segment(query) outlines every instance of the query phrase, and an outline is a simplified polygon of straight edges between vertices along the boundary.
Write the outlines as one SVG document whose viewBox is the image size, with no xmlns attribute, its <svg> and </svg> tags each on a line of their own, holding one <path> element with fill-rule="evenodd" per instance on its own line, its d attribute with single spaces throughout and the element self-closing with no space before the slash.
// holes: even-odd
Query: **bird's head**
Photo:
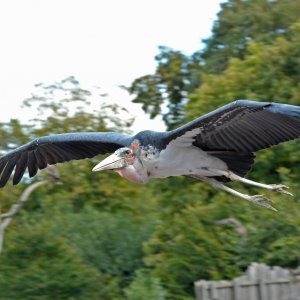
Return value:
<svg viewBox="0 0 300 300">
<path fill-rule="evenodd" d="M 128 166 L 133 165 L 134 162 L 137 154 L 138 146 L 138 145 L 134 143 L 130 147 L 126 147 L 120 148 L 117 150 L 112 154 L 103 160 L 93 168 L 94 172 L 98 171 L 109 170 L 117 170 L 128 167 Z"/>
<path fill-rule="evenodd" d="M 140 159 L 140 154 L 141 148 L 140 150 L 139 143 L 134 143 L 129 147 L 124 147 L 117 150 L 111 155 L 102 161 L 92 169 L 94 170 L 92 171 L 112 170 L 116 172 L 121 176 L 125 178 L 130 181 L 137 183 L 145 183 L 148 179 L 147 171 L 143 165 Z"/>
</svg>

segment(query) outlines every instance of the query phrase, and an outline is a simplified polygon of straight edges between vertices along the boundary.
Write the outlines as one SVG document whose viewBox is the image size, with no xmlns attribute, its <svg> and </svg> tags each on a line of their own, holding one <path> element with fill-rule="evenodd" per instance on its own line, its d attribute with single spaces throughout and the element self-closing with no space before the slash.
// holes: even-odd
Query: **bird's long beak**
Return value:
<svg viewBox="0 0 300 300">
<path fill-rule="evenodd" d="M 126 164 L 124 158 L 120 157 L 115 154 L 112 154 L 103 160 L 91 170 L 95 172 L 105 170 L 109 170 L 121 168 L 126 166 Z"/>
</svg>

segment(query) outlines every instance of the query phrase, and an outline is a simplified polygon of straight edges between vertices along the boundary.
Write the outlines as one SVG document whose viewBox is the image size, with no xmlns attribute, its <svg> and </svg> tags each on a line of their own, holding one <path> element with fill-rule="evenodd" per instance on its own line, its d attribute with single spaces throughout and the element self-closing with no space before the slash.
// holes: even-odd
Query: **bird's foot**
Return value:
<svg viewBox="0 0 300 300">
<path fill-rule="evenodd" d="M 247 194 L 247 200 L 251 202 L 256 205 L 265 207 L 274 211 L 278 211 L 274 207 L 269 204 L 270 203 L 274 203 L 274 201 L 273 200 L 269 198 L 264 195 L 258 195 L 248 196 Z"/>
<path fill-rule="evenodd" d="M 293 197 L 294 195 L 286 190 L 290 188 L 286 186 L 281 184 L 271 184 L 267 186 L 271 187 L 270 188 L 270 190 L 279 192 Z"/>
</svg>

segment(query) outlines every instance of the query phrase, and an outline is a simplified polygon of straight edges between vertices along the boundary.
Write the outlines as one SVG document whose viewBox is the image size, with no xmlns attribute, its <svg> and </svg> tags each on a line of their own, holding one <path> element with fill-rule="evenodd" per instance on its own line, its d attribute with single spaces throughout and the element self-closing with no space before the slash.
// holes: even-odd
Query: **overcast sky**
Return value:
<svg viewBox="0 0 300 300">
<path fill-rule="evenodd" d="M 146 121 L 138 107 L 129 103 L 130 98 L 126 92 L 119 89 L 117 85 L 129 85 L 135 78 L 153 72 L 155 68 L 154 56 L 158 53 L 158 45 L 164 45 L 190 54 L 201 48 L 201 40 L 208 37 L 220 6 L 221 0 L 180 0 L 31 0 L 10 0 L 0 2 L 0 37 L 1 41 L 0 54 L 0 122 L 7 121 L 11 118 L 24 118 L 24 112 L 21 108 L 22 101 L 34 91 L 34 84 L 42 82 L 49 84 L 73 75 L 80 81 L 83 88 L 90 88 L 94 86 L 100 86 L 103 93 L 109 93 L 109 101 L 117 102 L 121 105 L 129 107 L 132 113 L 138 115 L 135 130 L 158 126 L 160 122 L 152 122 Z"/>
</svg>

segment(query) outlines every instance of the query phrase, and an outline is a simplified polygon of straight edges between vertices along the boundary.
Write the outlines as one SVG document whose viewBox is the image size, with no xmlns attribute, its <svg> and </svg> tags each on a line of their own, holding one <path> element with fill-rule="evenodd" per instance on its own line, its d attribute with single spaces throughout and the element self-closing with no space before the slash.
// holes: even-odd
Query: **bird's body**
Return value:
<svg viewBox="0 0 300 300">
<path fill-rule="evenodd" d="M 251 196 L 240 193 L 226 186 L 222 182 L 237 180 L 245 183 L 288 194 L 284 185 L 268 185 L 254 182 L 244 178 L 251 168 L 254 162 L 254 152 L 290 140 L 300 138 L 300 107 L 296 106 L 276 103 L 238 100 L 205 115 L 174 130 L 166 132 L 144 131 L 132 136 L 115 133 L 73 133 L 54 135 L 39 138 L 8 153 L 0 158 L 0 188 L 6 184 L 12 172 L 14 171 L 13 184 L 17 184 L 21 179 L 26 169 L 28 169 L 30 177 L 34 176 L 39 169 L 43 169 L 48 165 L 65 162 L 75 159 L 90 158 L 98 154 L 114 153 L 94 167 L 93 171 L 113 170 L 130 181 L 138 183 L 144 183 L 153 178 L 162 178 L 185 175 L 210 183 L 214 186 L 252 202 L 270 208 L 269 199 L 261 195 Z"/>
<path fill-rule="evenodd" d="M 153 178 L 165 178 L 173 176 L 191 175 L 208 176 L 218 175 L 208 171 L 208 167 L 211 167 L 215 169 L 228 170 L 227 164 L 218 158 L 213 156 L 193 145 L 193 135 L 200 131 L 196 129 L 173 140 L 169 143 L 165 149 L 159 151 L 153 147 L 150 150 L 147 146 L 144 150 L 141 146 L 141 153 L 139 156 L 139 160 L 135 167 L 141 175 L 141 181 L 145 182 Z"/>
</svg>

